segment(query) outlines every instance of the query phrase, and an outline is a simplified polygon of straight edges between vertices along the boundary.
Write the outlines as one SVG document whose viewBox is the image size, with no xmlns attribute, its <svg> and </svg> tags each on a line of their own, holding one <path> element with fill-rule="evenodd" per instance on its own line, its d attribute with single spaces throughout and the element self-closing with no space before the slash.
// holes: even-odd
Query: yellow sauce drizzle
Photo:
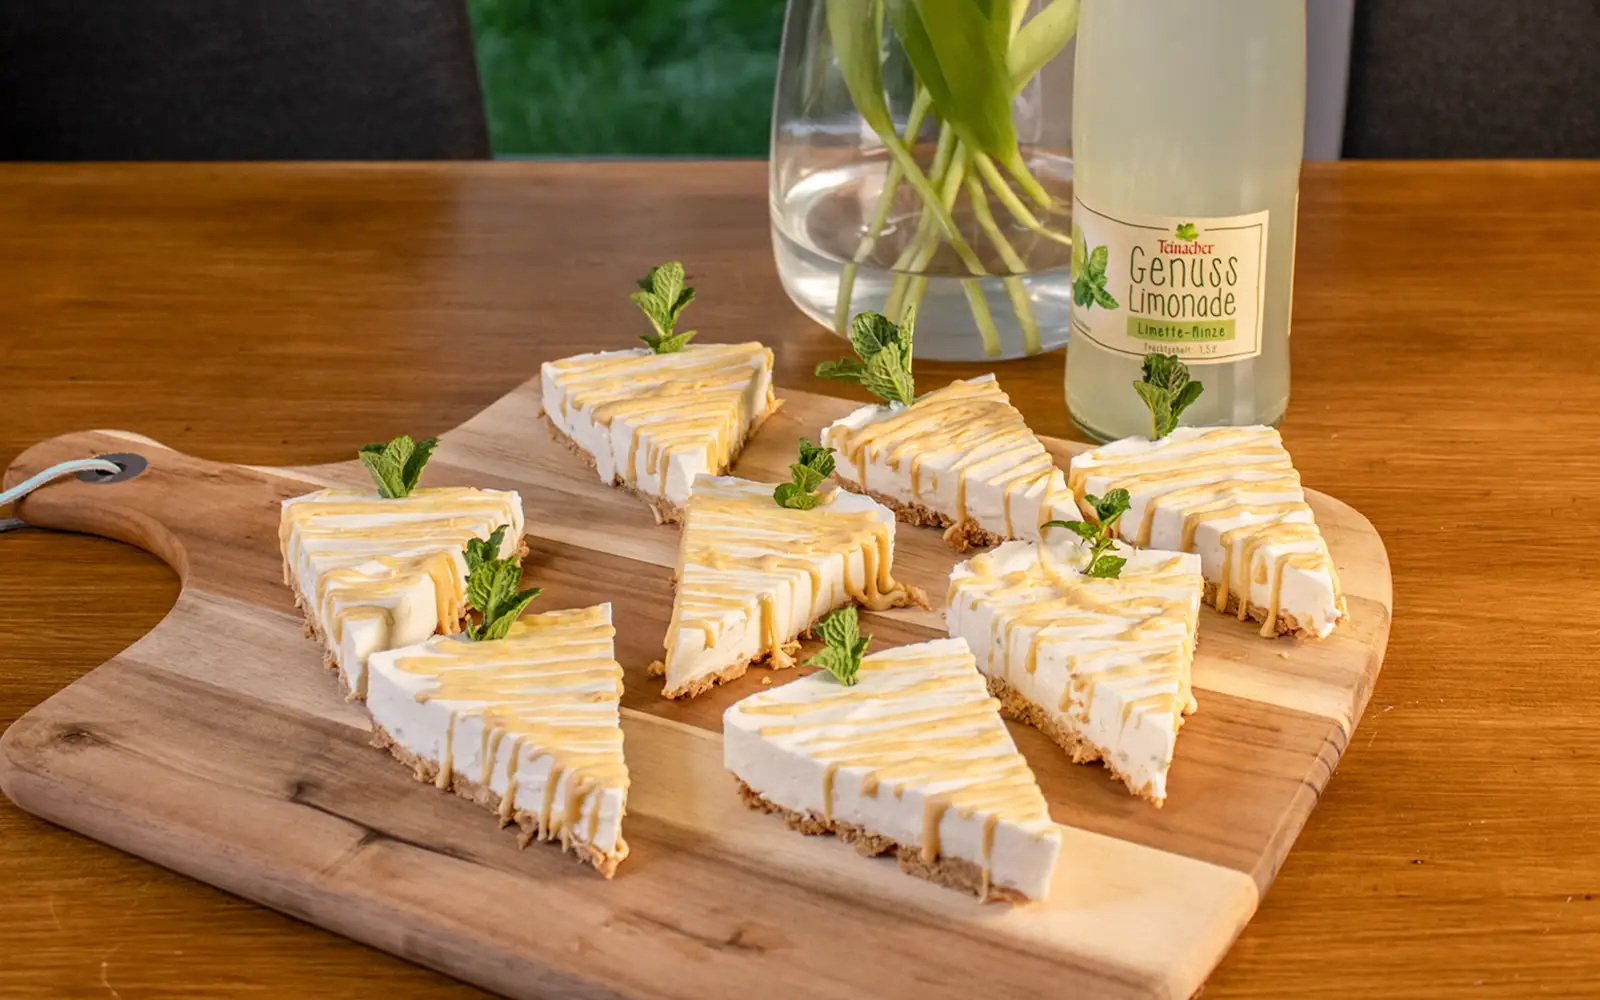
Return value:
<svg viewBox="0 0 1600 1000">
<path fill-rule="evenodd" d="M 605 620 L 603 607 L 531 615 L 518 623 L 504 641 L 434 641 L 429 655 L 398 658 L 396 669 L 428 680 L 428 685 L 415 696 L 419 703 L 442 702 L 450 713 L 437 782 L 446 789 L 456 775 L 451 744 L 460 719 L 478 719 L 484 727 L 484 760 L 474 779 L 488 788 L 501 744 L 508 740 L 507 786 L 498 808 L 502 822 L 508 822 L 517 808 L 533 812 L 538 839 L 558 839 L 568 848 L 575 837 L 592 843 L 605 791 L 629 788 L 616 706 L 622 689 L 622 672 L 612 653 L 614 630 Z M 537 811 L 515 801 L 523 769 L 547 758 L 550 765 Z"/>
<path fill-rule="evenodd" d="M 1044 482 L 1039 521 L 1048 520 L 1049 498 L 1060 489 L 1060 475 L 1049 455 L 996 382 L 985 379 L 974 384 L 959 380 L 928 394 L 908 408 L 854 430 L 841 425 L 831 430 L 829 441 L 858 469 L 858 482 L 864 483 L 870 463 L 878 459 L 897 471 L 908 456 L 911 461 L 909 481 L 912 494 L 927 506 L 937 507 L 936 498 L 922 496 L 921 467 L 927 461 L 955 475 L 955 510 L 949 513 L 957 524 L 972 521 L 967 502 L 970 480 L 1001 488 L 1004 508 L 1000 525 L 981 525 L 992 530 L 1001 527 L 1006 538 L 1016 537 L 1011 506 L 1016 495 Z"/>
<path fill-rule="evenodd" d="M 875 654 L 862 660 L 858 685 L 800 700 L 754 696 L 739 705 L 738 711 L 761 720 L 759 735 L 801 749 L 827 765 L 822 779 L 826 818 L 832 821 L 835 778 L 840 769 L 861 770 L 861 794 L 875 798 L 886 784 L 899 799 L 905 790 L 938 786 L 941 791 L 924 795 L 919 850 L 924 863 L 934 863 L 942 853 L 940 827 L 950 810 L 965 818 L 983 814 L 981 861 L 984 896 L 989 890 L 995 826 L 1002 821 L 1019 824 L 1049 824 L 1048 807 L 1024 758 L 1018 754 L 998 713 L 998 704 L 986 694 L 969 653 L 924 652 L 919 654 Z M 1052 825 L 1035 834 L 1041 838 L 1055 831 Z"/>
<path fill-rule="evenodd" d="M 1182 517 L 1178 549 L 1194 552 L 1197 531 L 1203 524 L 1246 519 L 1246 523 L 1220 532 L 1222 554 L 1215 599 L 1216 609 L 1223 610 L 1236 597 L 1240 621 L 1250 615 L 1251 578 L 1266 573 L 1261 582 L 1270 582 L 1261 635 L 1275 635 L 1285 567 L 1329 577 L 1336 607 L 1342 615 L 1344 603 L 1333 562 L 1304 498 L 1299 476 L 1275 431 L 1264 428 L 1215 428 L 1132 455 L 1106 455 L 1102 449 L 1088 452 L 1075 462 L 1067 483 L 1081 509 L 1087 509 L 1084 501 L 1090 478 L 1105 480 L 1100 492 L 1125 488 L 1144 509 L 1135 525 L 1126 517 L 1119 524 L 1119 534 L 1137 546 L 1149 546 L 1157 512 L 1173 511 Z M 1265 547 L 1295 546 L 1298 550 L 1277 556 L 1271 567 L 1256 565 Z"/>
<path fill-rule="evenodd" d="M 564 419 L 568 412 L 585 412 L 594 424 L 607 429 L 619 418 L 630 431 L 626 465 L 617 471 L 622 482 L 664 496 L 673 455 L 702 453 L 705 472 L 724 473 L 743 442 L 754 413 L 749 412 L 747 398 L 760 373 L 772 371 L 773 352 L 756 342 L 732 345 L 692 345 L 676 354 L 628 353 L 610 357 L 578 357 L 551 363 L 552 381 L 561 394 L 557 414 Z M 769 380 L 758 413 L 770 411 L 777 403 Z"/>
</svg>

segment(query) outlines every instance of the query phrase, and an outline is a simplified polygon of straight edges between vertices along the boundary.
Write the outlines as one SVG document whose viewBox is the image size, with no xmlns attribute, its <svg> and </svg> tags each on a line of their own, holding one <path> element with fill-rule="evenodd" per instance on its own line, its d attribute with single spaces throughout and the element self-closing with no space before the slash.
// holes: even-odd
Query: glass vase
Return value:
<svg viewBox="0 0 1600 1000">
<path fill-rule="evenodd" d="M 787 293 L 807 315 L 844 336 L 851 315 L 878 311 L 900 322 L 915 315 L 914 356 L 928 360 L 1015 358 L 1056 349 L 1066 342 L 1072 298 L 1070 233 L 1072 62 L 1078 0 L 942 0 L 788 0 L 774 107 L 770 170 L 771 223 L 778 270 Z"/>
</svg>

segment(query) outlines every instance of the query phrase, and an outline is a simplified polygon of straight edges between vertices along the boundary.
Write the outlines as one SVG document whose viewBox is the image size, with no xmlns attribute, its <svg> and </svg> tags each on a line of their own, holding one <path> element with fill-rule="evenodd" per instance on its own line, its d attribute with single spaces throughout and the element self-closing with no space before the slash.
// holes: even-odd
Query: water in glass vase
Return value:
<svg viewBox="0 0 1600 1000">
<path fill-rule="evenodd" d="M 900 185 L 880 233 L 859 260 L 888 169 L 888 156 L 877 156 L 811 172 L 773 203 L 773 239 L 778 268 L 786 289 L 799 307 L 819 323 L 834 326 L 841 284 L 855 262 L 849 313 L 871 311 L 897 315 L 896 290 L 903 299 L 919 280 L 927 282 L 917 310 L 918 356 L 948 360 L 1015 358 L 1060 346 L 1068 328 L 1071 300 L 1069 247 L 1023 228 L 1001 207 L 990 213 L 1024 266 L 1012 288 L 1004 283 L 1011 270 L 981 228 L 970 201 L 957 202 L 952 214 L 987 272 L 976 278 L 948 245 L 941 243 L 925 266 L 913 269 L 906 258 L 922 213 L 922 202 L 908 185 Z M 1071 201 L 1071 160 L 1037 150 L 1024 156 L 1034 176 L 1065 204 Z M 999 344 L 985 344 L 969 298 L 974 284 L 994 321 Z M 1039 331 L 1040 343 L 1031 346 L 1015 314 L 1016 285 L 1021 287 Z"/>
<path fill-rule="evenodd" d="M 1073 108 L 1074 204 L 1073 334 L 1067 351 L 1067 400 L 1074 419 L 1085 432 L 1103 440 L 1150 432 L 1150 415 L 1130 384 L 1139 378 L 1143 354 L 1179 355 L 1205 385 L 1204 395 L 1184 414 L 1185 425 L 1275 424 L 1282 416 L 1289 394 L 1289 336 L 1299 175 L 1304 126 L 1305 6 L 1283 0 L 1082 0 Z"/>
</svg>

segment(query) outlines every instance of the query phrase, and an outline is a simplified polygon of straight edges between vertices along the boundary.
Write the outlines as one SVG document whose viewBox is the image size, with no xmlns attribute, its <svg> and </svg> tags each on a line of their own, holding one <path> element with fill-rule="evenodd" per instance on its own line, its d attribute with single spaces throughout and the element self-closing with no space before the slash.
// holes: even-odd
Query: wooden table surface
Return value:
<svg viewBox="0 0 1600 1000">
<path fill-rule="evenodd" d="M 1600 164 L 1311 165 L 1303 181 L 1293 344 L 1294 390 L 1283 432 L 1307 483 L 1363 510 L 1386 538 L 1394 573 L 1395 615 L 1386 666 L 1348 753 L 1257 916 L 1208 984 L 1206 998 L 1590 996 L 1600 985 L 1600 255 Z M 125 166 L 0 168 L 0 462 L 47 436 L 98 426 L 136 430 L 194 455 L 246 463 L 291 464 L 341 459 L 365 441 L 450 428 L 563 353 L 625 344 L 642 322 L 624 295 L 651 262 L 683 258 L 699 291 L 692 322 L 710 338 L 759 337 L 776 347 L 780 385 L 823 389 L 808 372 L 841 346 L 789 305 L 773 272 L 763 163 L 419 166 Z M 476 991 L 52 827 L 0 802 L 0 996 L 144 998 L 313 995 L 329 998 L 478 997 Z M 0 536 L 0 727 L 126 646 L 159 620 L 176 596 L 176 577 L 154 557 L 108 541 L 27 531 Z M 1070 437 L 1059 353 L 998 368 L 1002 383 L 1039 432 Z M 928 365 L 924 373 L 973 374 L 981 367 Z"/>
</svg>

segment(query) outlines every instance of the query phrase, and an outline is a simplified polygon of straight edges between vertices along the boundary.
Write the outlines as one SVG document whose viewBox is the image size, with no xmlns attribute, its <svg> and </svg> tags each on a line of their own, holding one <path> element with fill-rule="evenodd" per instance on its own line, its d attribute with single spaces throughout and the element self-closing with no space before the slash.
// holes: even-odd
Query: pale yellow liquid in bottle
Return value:
<svg viewBox="0 0 1600 1000">
<path fill-rule="evenodd" d="M 1270 211 L 1261 353 L 1254 358 L 1191 366 L 1193 376 L 1205 383 L 1205 394 L 1182 416 L 1184 425 L 1274 424 L 1282 417 L 1289 396 L 1289 341 L 1298 187 L 1303 141 L 1305 94 L 1305 7 L 1297 0 L 1083 0 L 1076 53 L 1073 148 L 1076 193 L 1098 210 L 1117 216 L 1220 217 Z M 1074 334 L 1067 349 L 1067 403 L 1078 426 L 1101 440 L 1150 433 L 1149 414 L 1130 384 L 1140 377 L 1140 359 L 1116 354 Z"/>
</svg>

